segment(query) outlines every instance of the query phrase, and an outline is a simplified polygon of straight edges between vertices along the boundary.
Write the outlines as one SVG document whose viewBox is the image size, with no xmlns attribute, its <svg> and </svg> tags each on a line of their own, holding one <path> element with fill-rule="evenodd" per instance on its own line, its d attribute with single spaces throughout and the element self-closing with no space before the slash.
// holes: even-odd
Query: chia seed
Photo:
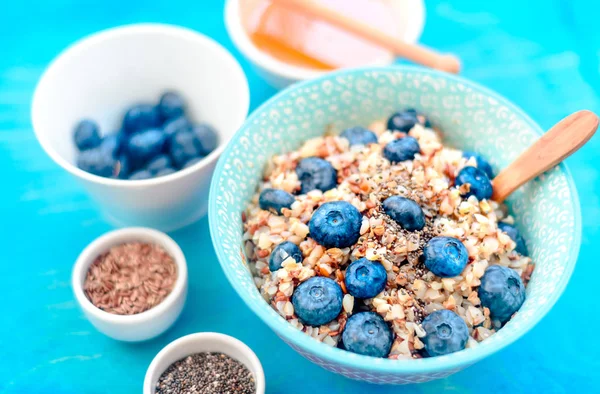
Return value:
<svg viewBox="0 0 600 394">
<path fill-rule="evenodd" d="M 197 353 L 177 361 L 167 368 L 160 377 L 156 385 L 156 394 L 251 394 L 256 392 L 254 377 L 251 372 L 240 362 L 222 353 Z"/>
</svg>

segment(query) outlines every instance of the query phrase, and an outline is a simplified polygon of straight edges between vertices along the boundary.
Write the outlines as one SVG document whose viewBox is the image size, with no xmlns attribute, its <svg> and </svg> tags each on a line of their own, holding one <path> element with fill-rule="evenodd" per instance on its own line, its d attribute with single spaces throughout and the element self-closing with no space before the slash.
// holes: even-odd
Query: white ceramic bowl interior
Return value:
<svg viewBox="0 0 600 394">
<path fill-rule="evenodd" d="M 240 0 L 226 0 L 225 11 L 225 20 L 227 31 L 237 48 L 253 65 L 257 73 L 263 77 L 271 86 L 281 89 L 295 82 L 316 78 L 324 75 L 328 71 L 321 71 L 287 64 L 260 50 L 253 44 L 243 26 L 240 14 Z M 397 17 L 400 38 L 409 43 L 414 43 L 418 41 L 422 33 L 425 22 L 425 5 L 423 0 L 389 0 L 393 4 Z M 394 60 L 394 56 L 386 56 L 378 59 L 372 59 L 363 66 L 378 66 L 391 64 Z"/>
<path fill-rule="evenodd" d="M 146 228 L 126 228 L 112 231 L 98 238 L 86 247 L 79 256 L 74 267 L 72 277 L 72 286 L 76 299 L 89 321 L 101 332 L 108 336 L 118 340 L 131 342 L 148 340 L 162 333 L 172 325 L 181 313 L 187 296 L 187 267 L 184 255 L 180 248 L 175 241 L 165 234 L 155 230 Z M 98 256 L 114 246 L 129 242 L 143 242 L 156 244 L 164 248 L 167 253 L 172 256 L 177 266 L 178 275 L 173 290 L 161 303 L 146 311 L 135 315 L 119 315 L 108 313 L 94 306 L 84 293 L 83 286 L 88 269 Z"/>
<path fill-rule="evenodd" d="M 159 24 L 141 24 L 114 28 L 94 34 L 70 46 L 52 62 L 38 83 L 32 103 L 32 123 L 39 142 L 52 159 L 80 180 L 108 217 L 119 226 L 145 226 L 170 231 L 195 221 L 206 213 L 209 183 L 215 163 L 227 142 L 245 120 L 249 105 L 249 91 L 246 78 L 240 66 L 228 51 L 211 39 L 189 29 Z M 74 125 L 84 117 L 98 121 L 103 134 L 112 133 L 119 129 L 125 110 L 133 104 L 144 102 L 156 103 L 164 90 L 178 91 L 186 100 L 188 113 L 193 120 L 210 123 L 219 133 L 219 147 L 194 166 L 167 176 L 148 180 L 130 181 L 99 177 L 81 170 L 74 165 L 77 153 L 72 136 Z"/>
<path fill-rule="evenodd" d="M 143 391 L 144 394 L 154 394 L 156 384 L 161 375 L 171 364 L 192 354 L 204 352 L 216 352 L 223 353 L 237 360 L 245 365 L 252 373 L 255 380 L 256 394 L 265 394 L 265 379 L 263 369 L 259 360 L 253 351 L 246 345 L 240 341 L 230 336 L 218 333 L 207 332 L 192 334 L 182 337 L 172 342 L 160 351 L 155 357 L 151 363 L 145 375 Z"/>
</svg>

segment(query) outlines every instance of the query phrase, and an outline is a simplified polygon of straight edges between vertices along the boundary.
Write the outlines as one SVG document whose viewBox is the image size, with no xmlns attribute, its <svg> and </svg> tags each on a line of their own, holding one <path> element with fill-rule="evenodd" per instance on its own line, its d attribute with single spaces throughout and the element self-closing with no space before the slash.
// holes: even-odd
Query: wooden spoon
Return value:
<svg viewBox="0 0 600 394">
<path fill-rule="evenodd" d="M 367 24 L 341 14 L 336 11 L 321 5 L 311 0 L 270 0 L 274 3 L 316 19 L 319 19 L 328 23 L 355 34 L 376 44 L 392 51 L 399 56 L 419 64 L 443 71 L 456 74 L 460 71 L 461 67 L 460 60 L 452 54 L 440 54 L 433 50 L 420 45 L 407 43 L 395 37 L 391 36 L 376 29 Z"/>
<path fill-rule="evenodd" d="M 524 184 L 557 165 L 584 145 L 594 134 L 599 124 L 598 116 L 588 110 L 581 110 L 566 117 L 556 124 L 506 168 L 499 173 L 492 181 L 493 189 L 492 201 L 502 202 L 513 192 Z"/>
</svg>

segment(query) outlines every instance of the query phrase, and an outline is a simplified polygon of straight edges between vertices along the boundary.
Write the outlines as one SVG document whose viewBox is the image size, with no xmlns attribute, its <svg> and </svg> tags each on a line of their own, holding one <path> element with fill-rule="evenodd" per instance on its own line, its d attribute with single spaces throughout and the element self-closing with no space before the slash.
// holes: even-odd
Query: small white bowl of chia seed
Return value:
<svg viewBox="0 0 600 394">
<path fill-rule="evenodd" d="M 236 392 L 250 394 L 265 394 L 265 379 L 262 365 L 253 351 L 240 340 L 224 334 L 208 332 L 187 335 L 172 342 L 165 347 L 155 356 L 147 370 L 144 381 L 143 394 L 161 394 L 183 392 L 188 392 L 194 387 L 198 389 L 211 387 L 213 392 Z"/>
</svg>

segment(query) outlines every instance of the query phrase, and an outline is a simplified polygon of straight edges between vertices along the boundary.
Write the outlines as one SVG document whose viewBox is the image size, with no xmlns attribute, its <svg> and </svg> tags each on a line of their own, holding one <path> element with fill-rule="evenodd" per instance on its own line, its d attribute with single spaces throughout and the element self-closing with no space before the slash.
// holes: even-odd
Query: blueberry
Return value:
<svg viewBox="0 0 600 394">
<path fill-rule="evenodd" d="M 315 157 L 309 157 L 300 161 L 296 169 L 296 172 L 301 183 L 301 194 L 305 194 L 313 190 L 318 189 L 324 192 L 337 186 L 337 172 L 329 162 L 323 159 Z"/>
<path fill-rule="evenodd" d="M 172 92 L 165 92 L 160 98 L 158 106 L 158 110 L 163 120 L 172 119 L 184 115 L 184 102 L 182 98 L 179 94 Z"/>
<path fill-rule="evenodd" d="M 425 225 L 425 219 L 424 214 L 420 206 L 414 201 L 408 198 L 397 196 L 391 196 L 382 203 L 385 212 L 405 230 L 412 231 L 421 230 Z"/>
<path fill-rule="evenodd" d="M 334 247 L 341 248 L 348 247 L 354 245 L 360 236 L 360 230 L 362 223 L 362 216 L 358 210 L 350 203 L 343 201 L 325 202 L 314 212 L 309 224 L 310 236 L 318 243 L 328 248 Z"/>
<path fill-rule="evenodd" d="M 130 138 L 127 145 L 127 151 L 130 158 L 137 164 L 144 162 L 159 154 L 162 150 L 166 140 L 165 135 L 161 130 L 155 129 L 151 129 L 134 134 Z"/>
<path fill-rule="evenodd" d="M 372 298 L 381 292 L 385 287 L 387 280 L 387 272 L 381 263 L 375 261 L 371 261 L 363 257 L 351 263 L 345 271 L 345 282 L 348 293 L 357 298 L 363 299 Z"/>
<path fill-rule="evenodd" d="M 282 214 L 282 208 L 286 208 L 290 209 L 292 204 L 295 202 L 295 197 L 289 193 L 283 190 L 277 189 L 267 188 L 262 191 L 259 197 L 259 205 L 261 209 L 270 211 L 278 214 Z"/>
<path fill-rule="evenodd" d="M 489 308 L 491 317 L 499 320 L 504 323 L 509 320 L 514 313 L 519 310 L 526 298 L 525 289 L 524 285 L 520 277 L 515 270 L 499 265 L 493 265 L 487 268 L 482 278 L 478 293 L 482 306 Z"/>
<path fill-rule="evenodd" d="M 175 173 L 176 171 L 175 169 L 168 167 L 167 167 L 160 170 L 155 173 L 154 174 L 155 177 L 159 177 L 169 175 Z"/>
<path fill-rule="evenodd" d="M 393 340 L 393 335 L 388 325 L 380 315 L 374 312 L 363 312 L 352 315 L 348 318 L 342 336 L 343 345 L 346 350 L 359 354 L 374 357 L 387 357 L 390 351 Z"/>
<path fill-rule="evenodd" d="M 378 142 L 377 136 L 371 131 L 362 127 L 359 126 L 346 129 L 339 136 L 346 139 L 349 141 L 350 146 L 359 145 L 366 145 Z"/>
<path fill-rule="evenodd" d="M 505 232 L 516 244 L 515 250 L 520 254 L 524 256 L 528 256 L 528 252 L 527 247 L 525 241 L 523 237 L 517 228 L 513 226 L 502 222 L 498 222 L 498 227 L 501 231 Z"/>
<path fill-rule="evenodd" d="M 133 180 L 140 180 L 149 179 L 153 177 L 153 176 L 149 171 L 145 170 L 139 170 L 141 171 L 134 172 L 134 173 L 130 175 L 128 179 Z"/>
<path fill-rule="evenodd" d="M 159 112 L 157 108 L 150 104 L 139 104 L 130 108 L 126 113 L 123 120 L 123 130 L 127 133 L 132 133 L 161 126 L 161 120 Z"/>
<path fill-rule="evenodd" d="M 160 171 L 168 168 L 172 170 L 171 165 L 171 160 L 169 156 L 164 154 L 156 156 L 146 165 L 146 169 L 153 174 L 157 174 Z"/>
<path fill-rule="evenodd" d="M 201 161 L 203 159 L 200 157 L 196 157 L 191 159 L 184 164 L 183 168 L 187 168 L 194 165 L 195 164 Z"/>
<path fill-rule="evenodd" d="M 182 116 L 168 121 L 163 125 L 163 130 L 167 136 L 171 136 L 178 132 L 182 130 L 188 130 L 191 128 L 191 124 L 188 119 Z"/>
<path fill-rule="evenodd" d="M 475 158 L 477 164 L 477 168 L 485 172 L 489 179 L 493 179 L 494 177 L 493 169 L 492 168 L 488 161 L 481 155 L 475 152 L 468 151 L 464 151 L 466 152 L 463 152 L 463 157 L 468 159 L 473 158 Z"/>
<path fill-rule="evenodd" d="M 431 356 L 439 356 L 448 354 L 459 351 L 464 349 L 469 338 L 468 328 L 464 320 L 454 312 L 444 309 L 430 313 L 422 322 L 422 326 L 426 334 L 423 340 L 427 353 Z"/>
<path fill-rule="evenodd" d="M 423 114 L 412 108 L 407 109 L 403 111 L 405 112 L 400 112 L 401 117 L 409 118 L 413 116 L 416 117 L 418 123 L 422 124 L 424 127 L 431 128 L 432 125 L 428 117 Z M 406 120 L 403 121 L 406 122 Z"/>
<path fill-rule="evenodd" d="M 100 145 L 101 141 L 98 125 L 94 122 L 86 119 L 79 122 L 76 126 L 74 130 L 74 141 L 77 148 L 81 151 L 89 149 L 94 148 Z"/>
<path fill-rule="evenodd" d="M 269 261 L 269 268 L 271 272 L 274 272 L 281 268 L 283 262 L 289 257 L 293 258 L 297 263 L 301 263 L 303 259 L 302 253 L 299 247 L 295 244 L 289 241 L 284 241 L 276 246 L 271 253 Z"/>
<path fill-rule="evenodd" d="M 431 239 L 426 245 L 423 251 L 423 258 L 425 266 L 436 275 L 440 277 L 454 277 L 462 273 L 468 261 L 468 251 L 461 241 L 455 238 L 443 236 L 438 236 Z"/>
<path fill-rule="evenodd" d="M 475 167 L 467 166 L 462 169 L 458 174 L 455 181 L 456 186 L 460 186 L 464 184 L 470 184 L 470 191 L 462 195 L 462 196 L 466 198 L 474 195 L 478 200 L 489 199 L 492 197 L 493 191 L 492 185 L 488 177 L 484 171 Z"/>
<path fill-rule="evenodd" d="M 181 168 L 186 163 L 191 160 L 202 156 L 195 136 L 191 131 L 183 129 L 179 131 L 171 137 L 169 147 L 169 154 L 176 167 Z"/>
<path fill-rule="evenodd" d="M 398 131 L 408 133 L 419 121 L 417 118 L 417 114 L 415 110 L 410 111 L 398 112 L 394 113 L 388 120 L 387 125 L 387 129 L 391 131 Z"/>
<path fill-rule="evenodd" d="M 292 296 L 292 301 L 294 308 L 296 314 L 302 323 L 311 326 L 319 326 L 328 323 L 337 317 L 342 309 L 342 299 L 343 295 L 340 287 L 334 280 L 324 277 L 312 277 L 299 285 L 295 290 Z"/>
<path fill-rule="evenodd" d="M 103 138 L 100 145 L 100 149 L 110 155 L 114 157 L 118 157 L 122 152 L 123 140 L 121 133 L 114 133 Z"/>
<path fill-rule="evenodd" d="M 92 174 L 104 177 L 110 177 L 114 174 L 116 162 L 112 155 L 106 153 L 99 148 L 93 148 L 82 151 L 77 158 L 77 166 L 81 169 Z"/>
<path fill-rule="evenodd" d="M 195 135 L 197 139 L 200 149 L 200 151 L 203 156 L 207 155 L 213 151 L 217 147 L 218 143 L 218 138 L 217 134 L 214 129 L 210 126 L 206 124 L 199 124 L 192 127 L 191 130 Z"/>
<path fill-rule="evenodd" d="M 397 139 L 390 142 L 385 146 L 383 152 L 385 157 L 389 160 L 394 163 L 409 160 L 413 160 L 416 154 L 420 152 L 420 147 L 417 140 L 415 138 L 407 136 L 407 137 Z"/>
</svg>

